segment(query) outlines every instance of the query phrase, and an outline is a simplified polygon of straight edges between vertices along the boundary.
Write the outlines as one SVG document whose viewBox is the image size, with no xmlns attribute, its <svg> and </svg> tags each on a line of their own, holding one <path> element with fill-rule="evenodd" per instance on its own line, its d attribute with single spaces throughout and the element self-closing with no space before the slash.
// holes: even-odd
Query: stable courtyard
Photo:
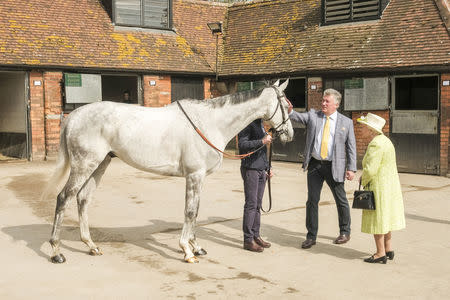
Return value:
<svg viewBox="0 0 450 300">
<path fill-rule="evenodd" d="M 49 262 L 50 248 L 49 241 L 56 200 L 39 201 L 40 194 L 52 172 L 56 162 L 0 161 L 0 244 L 1 252 L 0 299 L 169 299 L 272 299 L 276 297 L 283 299 L 381 299 L 445 299 L 450 293 L 450 237 L 448 233 L 450 228 L 450 178 L 400 173 L 403 192 L 407 225 L 406 230 L 393 233 L 393 244 L 396 257 L 385 265 L 366 264 L 361 260 L 373 253 L 375 247 L 372 236 L 360 232 L 361 211 L 352 209 L 352 233 L 350 243 L 335 246 L 332 242 L 339 232 L 336 208 L 328 187 L 324 187 L 319 214 L 319 235 L 316 246 L 307 250 L 299 248 L 306 235 L 305 225 L 306 174 L 301 171 L 300 164 L 279 162 L 274 163 L 275 176 L 272 183 L 273 207 L 271 212 L 262 216 L 262 236 L 273 245 L 260 254 L 242 250 L 242 214 L 244 199 L 238 161 L 226 160 L 220 170 L 206 178 L 198 216 L 197 238 L 208 254 L 200 258 L 200 264 L 186 264 L 178 244 L 184 215 L 184 178 L 165 177 L 147 173 L 131 168 L 116 158 L 108 169 L 89 209 L 89 217 L 93 239 L 103 252 L 103 256 L 95 257 L 87 255 L 87 247 L 80 241 L 76 203 L 69 203 L 62 231 L 62 252 L 67 258 L 66 264 L 56 265 Z M 351 200 L 357 181 L 346 183 L 347 195 Z M 269 204 L 266 196 L 263 207 Z"/>
</svg>

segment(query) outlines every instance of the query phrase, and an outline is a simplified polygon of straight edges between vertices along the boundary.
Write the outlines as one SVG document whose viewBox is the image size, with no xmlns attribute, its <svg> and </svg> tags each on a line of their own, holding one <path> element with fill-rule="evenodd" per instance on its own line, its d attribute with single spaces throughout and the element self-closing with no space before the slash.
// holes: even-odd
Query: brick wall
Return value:
<svg viewBox="0 0 450 300">
<path fill-rule="evenodd" d="M 211 83 L 212 79 L 208 78 L 204 78 L 204 99 L 209 99 L 213 98 L 213 94 L 211 88 Z"/>
<path fill-rule="evenodd" d="M 45 159 L 45 135 L 44 112 L 44 101 L 43 76 L 41 72 L 30 72 L 30 100 L 29 98 L 30 106 L 31 142 L 32 143 L 31 152 L 32 152 L 31 156 L 33 160 L 40 160 Z"/>
<path fill-rule="evenodd" d="M 171 76 L 147 75 L 143 75 L 143 83 L 144 97 L 143 95 L 144 102 L 144 106 L 149 107 L 160 107 L 171 103 Z"/>
<path fill-rule="evenodd" d="M 443 86 L 443 81 L 450 81 L 450 74 L 442 74 L 441 77 L 441 114 L 440 137 L 440 167 L 441 175 L 445 175 L 450 173 L 449 148 L 450 120 L 450 86 Z"/>
<path fill-rule="evenodd" d="M 321 109 L 322 96 L 323 92 L 322 83 L 322 78 L 318 77 L 311 77 L 309 78 L 308 79 L 308 91 L 307 108 L 308 110 L 312 109 L 319 110 Z"/>
<path fill-rule="evenodd" d="M 389 110 L 383 111 L 368 111 L 352 112 L 352 118 L 354 125 L 355 134 L 357 151 L 357 158 L 358 162 L 361 162 L 363 158 L 368 145 L 370 141 L 362 137 L 361 134 L 362 126 L 366 126 L 356 122 L 357 119 L 363 115 L 365 115 L 369 112 L 377 115 L 385 119 L 386 123 L 383 129 L 383 133 L 387 136 L 389 136 L 390 125 L 389 118 Z"/>
<path fill-rule="evenodd" d="M 61 123 L 62 101 L 61 88 L 62 72 L 44 72 L 44 92 L 45 101 L 44 105 L 45 109 L 45 124 L 46 156 L 47 158 L 56 156 L 59 148 L 60 130 Z"/>
</svg>

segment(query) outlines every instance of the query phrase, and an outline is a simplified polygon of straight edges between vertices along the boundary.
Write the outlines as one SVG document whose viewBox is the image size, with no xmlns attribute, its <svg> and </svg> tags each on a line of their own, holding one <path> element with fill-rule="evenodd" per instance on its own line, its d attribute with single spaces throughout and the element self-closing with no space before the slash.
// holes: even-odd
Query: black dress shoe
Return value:
<svg viewBox="0 0 450 300">
<path fill-rule="evenodd" d="M 387 250 L 386 255 L 389 260 L 393 260 L 394 256 L 394 251 L 388 251 Z"/>
<path fill-rule="evenodd" d="M 254 238 L 254 241 L 260 246 L 264 248 L 270 248 L 271 244 L 268 242 L 264 241 L 261 237 L 256 237 L 258 238 Z"/>
<path fill-rule="evenodd" d="M 307 249 L 312 247 L 312 246 L 316 244 L 316 241 L 311 239 L 307 239 L 302 243 L 301 247 L 304 249 Z"/>
<path fill-rule="evenodd" d="M 387 258 L 388 257 L 384 256 L 378 258 L 374 258 L 374 255 L 371 256 L 371 257 L 364 259 L 364 262 L 371 263 L 379 263 L 386 264 L 387 262 Z"/>
<path fill-rule="evenodd" d="M 336 244 L 343 244 L 349 241 L 350 239 L 350 235 L 342 234 L 338 236 L 334 242 Z"/>
<path fill-rule="evenodd" d="M 264 248 L 260 246 L 253 240 L 252 241 L 246 242 L 245 241 L 243 247 L 246 251 L 247 250 L 254 252 L 263 252 Z"/>
</svg>

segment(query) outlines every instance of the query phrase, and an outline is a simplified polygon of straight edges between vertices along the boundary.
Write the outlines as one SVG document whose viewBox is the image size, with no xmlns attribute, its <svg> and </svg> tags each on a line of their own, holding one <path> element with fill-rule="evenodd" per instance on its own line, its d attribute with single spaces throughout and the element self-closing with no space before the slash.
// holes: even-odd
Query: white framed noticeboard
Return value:
<svg viewBox="0 0 450 300">
<path fill-rule="evenodd" d="M 90 74 L 68 73 L 64 73 L 65 99 L 66 103 L 74 104 L 75 103 L 90 103 L 102 101 L 102 94 L 101 75 L 97 74 Z"/>
<path fill-rule="evenodd" d="M 389 82 L 388 77 L 381 77 L 379 78 L 359 78 L 349 79 L 344 81 L 344 109 L 349 111 L 360 110 L 384 110 L 389 108 Z"/>
</svg>

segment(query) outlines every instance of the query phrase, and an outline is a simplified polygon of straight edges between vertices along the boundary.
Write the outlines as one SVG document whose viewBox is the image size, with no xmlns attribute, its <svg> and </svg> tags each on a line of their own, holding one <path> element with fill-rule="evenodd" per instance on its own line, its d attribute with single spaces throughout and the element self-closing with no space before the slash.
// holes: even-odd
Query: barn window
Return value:
<svg viewBox="0 0 450 300">
<path fill-rule="evenodd" d="M 340 23 L 380 19 L 382 10 L 386 5 L 388 1 L 382 0 L 322 0 L 323 25 L 326 25 Z"/>
<path fill-rule="evenodd" d="M 113 0 L 113 11 L 114 21 L 116 25 L 131 26 L 164 29 L 169 29 L 171 26 L 170 22 L 171 16 L 171 0 Z"/>
</svg>

